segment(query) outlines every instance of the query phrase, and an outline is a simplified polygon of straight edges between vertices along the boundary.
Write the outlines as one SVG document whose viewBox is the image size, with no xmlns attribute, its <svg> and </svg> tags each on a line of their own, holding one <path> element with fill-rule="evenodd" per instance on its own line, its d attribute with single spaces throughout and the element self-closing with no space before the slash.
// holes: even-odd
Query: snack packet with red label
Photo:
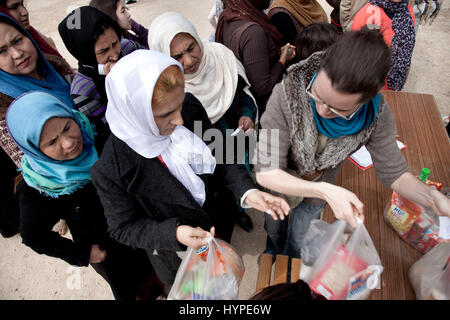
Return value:
<svg viewBox="0 0 450 320">
<path fill-rule="evenodd" d="M 431 209 L 426 209 L 403 197 L 394 191 L 390 201 L 385 209 L 384 216 L 385 220 L 399 235 L 403 239 L 415 248 L 425 254 L 442 240 L 439 236 L 439 224 L 435 214 Z"/>
<path fill-rule="evenodd" d="M 324 268 L 311 280 L 310 285 L 311 289 L 317 293 L 322 295 L 329 300 L 340 300 L 345 298 L 349 289 L 350 278 L 355 275 L 366 269 L 369 266 L 364 261 L 357 256 L 351 255 L 342 244 L 333 255 Z"/>
<path fill-rule="evenodd" d="M 379 283 L 379 278 L 383 270 L 379 256 L 367 231 L 362 222 L 358 219 L 360 222 L 349 238 L 344 237 L 346 222 L 339 220 L 333 223 L 336 227 L 328 228 L 324 228 L 325 232 L 321 239 L 326 243 L 320 247 L 320 252 L 316 261 L 313 263 L 311 271 L 304 279 L 310 286 L 312 290 L 330 300 L 337 300 L 346 299 L 353 300 L 366 299 Z M 306 244 L 302 251 L 309 252 Z M 317 250 L 315 245 L 309 250 Z M 317 223 L 314 228 L 321 227 Z"/>
</svg>

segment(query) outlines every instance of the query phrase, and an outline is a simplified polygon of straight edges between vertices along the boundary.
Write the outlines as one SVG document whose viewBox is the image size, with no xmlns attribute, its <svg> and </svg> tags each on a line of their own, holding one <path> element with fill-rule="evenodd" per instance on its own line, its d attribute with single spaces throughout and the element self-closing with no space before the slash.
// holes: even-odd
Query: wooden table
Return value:
<svg viewBox="0 0 450 320">
<path fill-rule="evenodd" d="M 370 299 L 402 300 L 416 298 L 408 277 L 408 271 L 412 264 L 423 255 L 399 237 L 396 232 L 387 225 L 383 217 L 385 207 L 391 196 L 392 192 L 390 188 L 382 186 L 378 181 L 373 167 L 363 171 L 347 160 L 344 164 L 340 174 L 337 178 L 336 184 L 354 192 L 365 205 L 365 225 L 371 236 L 385 269 L 381 278 L 381 290 L 373 290 Z M 397 125 L 398 139 L 408 147 L 402 151 L 413 174 L 418 174 L 424 166 L 431 170 L 430 179 L 436 181 L 443 182 L 446 187 L 450 184 L 450 145 L 447 133 L 435 103 L 434 97 L 430 95 L 396 92 L 383 92 L 385 97 L 392 110 Z M 324 214 L 324 220 L 331 222 L 336 220 L 330 209 L 327 205 Z"/>
</svg>

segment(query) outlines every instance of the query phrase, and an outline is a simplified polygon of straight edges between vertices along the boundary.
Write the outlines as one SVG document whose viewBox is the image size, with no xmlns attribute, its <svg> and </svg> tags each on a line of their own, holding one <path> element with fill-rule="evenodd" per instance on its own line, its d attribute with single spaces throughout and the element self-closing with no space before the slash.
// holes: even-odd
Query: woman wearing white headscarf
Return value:
<svg viewBox="0 0 450 320">
<path fill-rule="evenodd" d="M 122 243 L 137 248 L 145 249 L 160 280 L 168 285 L 172 284 L 181 261 L 177 254 L 188 246 L 197 248 L 207 243 L 206 238 L 215 234 L 230 242 L 233 223 L 229 218 L 227 199 L 219 190 L 225 185 L 236 198 L 261 211 L 269 211 L 275 219 L 277 214 L 283 219 L 290 209 L 285 201 L 256 189 L 243 165 L 219 165 L 206 145 L 194 132 L 194 121 L 200 121 L 204 131 L 212 126 L 200 102 L 190 93 L 184 94 L 184 82 L 181 65 L 172 58 L 152 50 L 139 50 L 119 60 L 105 80 L 108 102 L 106 117 L 112 132 L 97 163 L 91 169 L 92 179 L 104 207 L 111 236 Z"/>
<path fill-rule="evenodd" d="M 201 40 L 193 24 L 180 14 L 175 12 L 166 12 L 154 19 L 149 30 L 149 44 L 151 49 L 169 55 L 182 64 L 185 76 L 186 90 L 199 99 L 206 111 L 211 122 L 217 127 L 223 130 L 236 128 L 242 126 L 243 131 L 253 128 L 257 111 L 256 103 L 249 89 L 250 85 L 241 62 L 236 58 L 231 50 L 219 43 L 212 43 L 206 40 Z"/>
<path fill-rule="evenodd" d="M 227 129 L 233 129 L 228 134 L 239 128 L 245 132 L 254 127 L 258 117 L 256 102 L 249 89 L 250 85 L 245 73 L 244 67 L 231 50 L 222 44 L 201 40 L 193 24 L 180 14 L 176 12 L 166 12 L 154 19 L 149 29 L 149 43 L 152 50 L 156 50 L 170 56 L 182 64 L 184 70 L 186 91 L 192 93 L 203 105 L 213 125 L 225 134 Z M 242 207 L 236 207 L 235 220 L 241 228 L 248 232 L 253 231 L 253 222 Z M 239 159 L 244 159 L 249 170 L 248 161 L 248 150 L 246 154 L 238 155 Z"/>
</svg>

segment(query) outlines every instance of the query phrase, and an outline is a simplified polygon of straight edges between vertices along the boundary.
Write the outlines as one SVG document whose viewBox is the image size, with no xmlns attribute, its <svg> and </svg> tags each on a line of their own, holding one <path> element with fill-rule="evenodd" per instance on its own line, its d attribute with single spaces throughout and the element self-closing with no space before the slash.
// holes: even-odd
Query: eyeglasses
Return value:
<svg viewBox="0 0 450 320">
<path fill-rule="evenodd" d="M 344 115 L 339 112 L 316 97 L 312 94 L 312 84 L 315 77 L 313 77 L 310 82 L 307 88 L 306 89 L 306 93 L 314 100 L 316 104 L 322 105 L 324 106 L 338 116 L 348 121 L 349 119 L 350 121 L 353 117 L 360 109 L 364 104 L 360 105 L 353 113 L 347 116 Z"/>
</svg>

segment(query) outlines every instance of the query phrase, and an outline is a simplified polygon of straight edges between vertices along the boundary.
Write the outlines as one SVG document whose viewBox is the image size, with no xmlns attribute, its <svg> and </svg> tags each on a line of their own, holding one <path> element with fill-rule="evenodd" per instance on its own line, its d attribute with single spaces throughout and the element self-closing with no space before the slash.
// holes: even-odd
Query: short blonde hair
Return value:
<svg viewBox="0 0 450 320">
<path fill-rule="evenodd" d="M 174 89 L 179 86 L 184 88 L 184 77 L 183 73 L 179 67 L 175 65 L 171 65 L 162 72 L 155 85 L 152 98 L 152 105 L 158 105 L 162 103 L 166 94 Z"/>
</svg>

